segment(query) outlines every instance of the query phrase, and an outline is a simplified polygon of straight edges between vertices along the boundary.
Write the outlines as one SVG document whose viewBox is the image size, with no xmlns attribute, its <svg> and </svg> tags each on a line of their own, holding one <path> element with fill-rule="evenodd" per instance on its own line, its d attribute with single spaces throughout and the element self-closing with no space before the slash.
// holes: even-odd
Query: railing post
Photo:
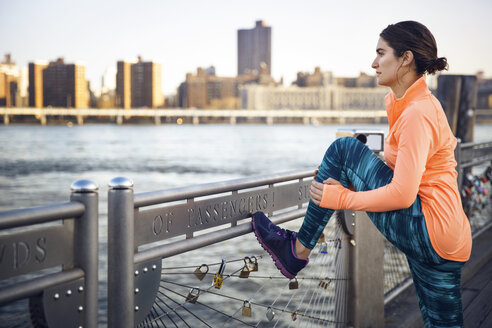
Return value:
<svg viewBox="0 0 492 328">
<path fill-rule="evenodd" d="M 354 234 L 349 246 L 349 275 L 350 279 L 349 283 L 348 300 L 348 320 L 349 326 L 356 328 L 368 327 L 384 327 L 384 240 L 382 235 L 374 225 L 365 212 L 352 212 L 353 220 Z"/>
<path fill-rule="evenodd" d="M 71 186 L 71 192 L 70 200 L 79 202 L 85 205 L 85 209 L 84 214 L 75 220 L 74 235 L 74 265 L 81 268 L 85 274 L 85 303 L 83 309 L 85 316 L 85 323 L 86 327 L 97 327 L 98 309 L 98 194 L 97 192 L 98 188 L 97 184 L 89 180 L 77 180 Z"/>
<path fill-rule="evenodd" d="M 353 239 L 353 226 L 351 225 L 353 218 L 347 211 L 338 211 L 336 215 L 340 217 L 340 215 L 349 215 L 342 218 L 339 222 L 342 227 L 340 234 L 340 244 L 338 245 L 339 249 L 338 253 L 335 258 L 336 276 L 334 278 L 351 279 L 350 263 L 351 250 L 352 246 L 349 241 Z M 335 295 L 335 304 L 338 305 L 334 308 L 335 314 L 334 318 L 337 323 L 334 327 L 339 328 L 350 327 L 349 314 L 349 307 L 348 292 L 350 288 L 349 282 L 345 280 L 336 280 L 334 289 Z"/>
<path fill-rule="evenodd" d="M 135 251 L 134 242 L 134 206 L 133 183 L 130 179 L 123 177 L 116 177 L 109 182 L 108 199 L 108 328 L 115 328 L 134 327 L 134 255 Z"/>
</svg>

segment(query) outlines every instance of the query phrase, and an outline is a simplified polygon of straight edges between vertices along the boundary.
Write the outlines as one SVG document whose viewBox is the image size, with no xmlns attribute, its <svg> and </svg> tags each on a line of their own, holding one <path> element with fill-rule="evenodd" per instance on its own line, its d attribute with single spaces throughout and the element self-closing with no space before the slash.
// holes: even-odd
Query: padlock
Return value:
<svg viewBox="0 0 492 328">
<path fill-rule="evenodd" d="M 325 280 L 321 280 L 319 284 L 319 287 L 326 289 L 327 289 L 331 281 L 330 279 L 327 283 Z"/>
<path fill-rule="evenodd" d="M 239 278 L 248 278 L 250 274 L 250 271 L 247 265 L 245 265 L 241 271 L 239 275 Z"/>
<path fill-rule="evenodd" d="M 342 247 L 342 242 L 341 238 L 337 238 L 337 240 L 335 242 L 335 247 L 339 249 L 343 248 Z"/>
<path fill-rule="evenodd" d="M 197 287 L 195 287 L 191 289 L 187 297 L 186 298 L 186 302 L 195 304 L 198 298 L 200 293 L 200 289 Z"/>
<path fill-rule="evenodd" d="M 292 321 L 296 321 L 297 319 L 297 315 L 298 311 L 296 310 L 295 312 L 294 310 L 291 314 Z"/>
<path fill-rule="evenodd" d="M 222 287 L 223 281 L 223 276 L 218 273 L 217 272 L 214 276 L 213 282 L 212 284 L 215 288 L 220 289 Z"/>
<path fill-rule="evenodd" d="M 491 181 L 492 179 L 492 167 L 488 167 L 485 172 L 484 175 L 487 179 L 487 180 Z"/>
<path fill-rule="evenodd" d="M 325 288 L 323 289 L 327 289 L 329 286 L 331 282 L 331 280 L 327 280 L 329 281 L 322 280 L 320 283 L 320 287 Z"/>
<path fill-rule="evenodd" d="M 247 317 L 252 317 L 252 310 L 250 301 L 246 300 L 243 302 L 242 315 L 242 316 Z"/>
<path fill-rule="evenodd" d="M 258 270 L 258 265 L 257 258 L 254 256 L 252 256 L 249 260 L 248 266 L 249 264 L 250 271 L 255 272 L 259 271 Z"/>
<path fill-rule="evenodd" d="M 319 249 L 319 253 L 326 254 L 328 253 L 328 246 L 326 242 L 324 242 L 320 244 Z"/>
<path fill-rule="evenodd" d="M 200 280 L 203 280 L 207 273 L 208 273 L 209 269 L 208 265 L 206 264 L 202 264 L 201 266 L 195 269 L 194 273 L 196 277 Z M 203 266 L 207 270 L 204 272 L 201 270 Z"/>
<path fill-rule="evenodd" d="M 326 238 L 324 233 L 322 231 L 322 233 L 319 238 L 317 242 L 318 243 L 324 243 L 326 242 Z"/>
<path fill-rule="evenodd" d="M 355 247 L 356 245 L 356 243 L 354 239 L 350 239 L 350 244 Z"/>
<path fill-rule="evenodd" d="M 222 261 L 218 271 L 214 276 L 213 282 L 212 285 L 213 286 L 218 289 L 220 289 L 222 286 L 224 278 L 223 277 L 223 273 L 225 269 L 226 261 L 225 259 L 222 259 Z"/>
<path fill-rule="evenodd" d="M 298 289 L 299 286 L 298 282 L 296 278 L 295 277 L 293 281 L 292 279 L 289 283 L 289 288 L 290 290 L 294 289 Z"/>
<path fill-rule="evenodd" d="M 243 260 L 244 262 L 244 268 L 242 269 L 245 269 L 249 271 L 252 271 L 253 269 L 254 264 L 253 263 L 250 257 L 246 256 L 246 258 L 245 256 Z"/>
<path fill-rule="evenodd" d="M 275 315 L 275 313 L 271 307 L 268 307 L 266 312 L 266 316 L 269 321 L 272 321 L 274 319 Z"/>
</svg>

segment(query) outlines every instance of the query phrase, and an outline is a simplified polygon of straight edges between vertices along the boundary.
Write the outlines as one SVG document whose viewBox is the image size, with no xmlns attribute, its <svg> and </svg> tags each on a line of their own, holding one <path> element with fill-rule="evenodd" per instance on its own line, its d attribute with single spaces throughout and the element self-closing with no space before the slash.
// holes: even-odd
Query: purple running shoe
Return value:
<svg viewBox="0 0 492 328">
<path fill-rule="evenodd" d="M 286 278 L 294 279 L 298 272 L 304 268 L 308 264 L 309 260 L 300 258 L 295 255 L 295 249 L 296 233 L 289 230 L 283 229 L 277 226 L 268 219 L 263 212 L 258 212 L 253 215 L 252 219 L 253 229 L 258 241 L 261 245 L 272 257 L 276 266 Z"/>
</svg>

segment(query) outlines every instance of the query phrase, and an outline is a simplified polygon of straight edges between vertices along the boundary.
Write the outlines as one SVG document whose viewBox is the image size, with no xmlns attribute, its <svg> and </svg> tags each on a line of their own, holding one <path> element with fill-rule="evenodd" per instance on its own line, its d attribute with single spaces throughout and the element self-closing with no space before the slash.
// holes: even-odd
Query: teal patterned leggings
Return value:
<svg viewBox="0 0 492 328">
<path fill-rule="evenodd" d="M 447 260 L 440 257 L 434 250 L 430 242 L 420 199 L 417 195 L 415 202 L 407 209 L 384 212 L 367 212 L 369 217 L 378 229 L 388 240 L 405 254 L 410 267 L 419 302 L 420 308 L 426 327 L 463 327 L 461 293 L 461 269 L 464 263 Z M 319 183 L 330 177 L 340 181 L 343 186 L 347 187 L 351 184 L 356 191 L 366 191 L 375 189 L 390 183 L 394 172 L 366 146 L 354 138 L 347 137 L 338 139 L 328 148 L 319 169 L 316 179 Z M 319 207 L 310 200 L 305 218 L 297 237 L 301 243 L 310 249 L 314 248 L 323 230 L 334 211 L 330 209 Z"/>
</svg>

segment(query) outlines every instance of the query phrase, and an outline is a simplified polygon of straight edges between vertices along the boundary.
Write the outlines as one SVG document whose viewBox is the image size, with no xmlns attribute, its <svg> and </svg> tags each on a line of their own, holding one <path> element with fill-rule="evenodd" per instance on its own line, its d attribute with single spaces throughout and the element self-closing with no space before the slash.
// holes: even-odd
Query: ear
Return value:
<svg viewBox="0 0 492 328">
<path fill-rule="evenodd" d="M 412 64 L 414 60 L 414 56 L 412 52 L 410 50 L 406 50 L 408 51 L 405 51 L 401 58 L 403 59 L 402 64 L 402 66 L 408 66 Z"/>
</svg>

